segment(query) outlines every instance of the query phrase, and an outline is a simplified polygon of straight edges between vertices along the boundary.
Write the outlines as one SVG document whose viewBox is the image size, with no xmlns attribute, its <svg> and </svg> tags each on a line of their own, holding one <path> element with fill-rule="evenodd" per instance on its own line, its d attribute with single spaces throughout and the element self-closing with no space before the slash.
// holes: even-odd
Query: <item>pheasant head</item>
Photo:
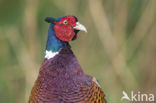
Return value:
<svg viewBox="0 0 156 103">
<path fill-rule="evenodd" d="M 87 32 L 86 27 L 79 23 L 79 22 L 77 18 L 78 17 L 72 16 L 64 16 L 66 17 L 62 17 L 56 18 L 48 17 L 44 20 L 47 21 L 49 24 L 50 22 L 53 26 L 54 31 L 57 38 L 61 40 L 61 41 L 68 42 L 72 40 L 75 40 L 77 37 L 77 33 L 81 30 Z"/>
<path fill-rule="evenodd" d="M 50 58 L 54 56 L 61 48 L 68 47 L 70 48 L 70 45 L 68 43 L 69 41 L 76 40 L 76 39 L 78 35 L 77 35 L 79 31 L 83 31 L 87 32 L 86 27 L 79 23 L 79 22 L 76 16 L 65 16 L 56 18 L 50 17 L 48 17 L 44 20 L 49 23 L 50 23 L 48 37 L 46 48 L 46 54 L 45 58 Z"/>
</svg>

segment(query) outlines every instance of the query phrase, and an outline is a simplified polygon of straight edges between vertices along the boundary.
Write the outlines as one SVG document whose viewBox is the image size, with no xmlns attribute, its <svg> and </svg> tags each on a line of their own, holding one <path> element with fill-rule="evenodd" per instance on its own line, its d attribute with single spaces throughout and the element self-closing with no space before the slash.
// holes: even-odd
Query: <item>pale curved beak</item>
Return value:
<svg viewBox="0 0 156 103">
<path fill-rule="evenodd" d="M 72 28 L 74 28 L 74 29 L 82 31 L 87 32 L 87 30 L 84 25 L 83 25 L 78 22 L 76 22 L 76 26 Z"/>
</svg>

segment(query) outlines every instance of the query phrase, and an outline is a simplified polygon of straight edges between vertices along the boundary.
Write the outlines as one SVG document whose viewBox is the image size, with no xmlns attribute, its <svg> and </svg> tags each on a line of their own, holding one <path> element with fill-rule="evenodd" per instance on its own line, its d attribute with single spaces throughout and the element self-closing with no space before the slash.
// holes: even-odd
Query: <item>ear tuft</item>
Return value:
<svg viewBox="0 0 156 103">
<path fill-rule="evenodd" d="M 46 17 L 45 20 L 46 22 L 50 23 L 54 23 L 56 20 L 54 18 L 50 17 Z"/>
</svg>

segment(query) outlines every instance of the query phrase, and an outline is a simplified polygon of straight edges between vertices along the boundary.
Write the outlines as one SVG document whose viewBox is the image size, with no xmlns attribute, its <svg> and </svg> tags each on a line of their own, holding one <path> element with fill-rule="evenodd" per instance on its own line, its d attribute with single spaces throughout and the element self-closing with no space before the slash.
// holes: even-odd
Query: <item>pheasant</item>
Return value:
<svg viewBox="0 0 156 103">
<path fill-rule="evenodd" d="M 96 80 L 95 77 L 90 76 L 85 74 L 79 64 L 73 52 L 72 52 L 70 44 L 68 42 L 72 41 L 77 39 L 77 35 L 79 31 L 83 31 L 87 32 L 86 27 L 79 23 L 79 22 L 76 16 L 65 16 L 56 18 L 48 17 L 44 20 L 49 23 L 50 23 L 48 34 L 48 38 L 46 46 L 45 57 L 45 58 L 40 68 L 39 74 L 37 79 L 31 91 L 30 97 L 29 99 L 29 103 L 106 103 L 105 95 L 104 94 L 100 86 Z"/>
</svg>

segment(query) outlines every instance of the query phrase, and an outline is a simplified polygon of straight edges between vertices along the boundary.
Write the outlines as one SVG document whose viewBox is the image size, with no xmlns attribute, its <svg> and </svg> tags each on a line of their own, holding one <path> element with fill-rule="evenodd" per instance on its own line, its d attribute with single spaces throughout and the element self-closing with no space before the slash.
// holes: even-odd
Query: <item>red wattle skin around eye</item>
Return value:
<svg viewBox="0 0 156 103">
<path fill-rule="evenodd" d="M 75 34 L 74 30 L 73 29 L 70 25 L 55 25 L 54 29 L 56 37 L 61 40 L 64 41 L 66 41 L 67 42 L 72 40 Z"/>
</svg>

